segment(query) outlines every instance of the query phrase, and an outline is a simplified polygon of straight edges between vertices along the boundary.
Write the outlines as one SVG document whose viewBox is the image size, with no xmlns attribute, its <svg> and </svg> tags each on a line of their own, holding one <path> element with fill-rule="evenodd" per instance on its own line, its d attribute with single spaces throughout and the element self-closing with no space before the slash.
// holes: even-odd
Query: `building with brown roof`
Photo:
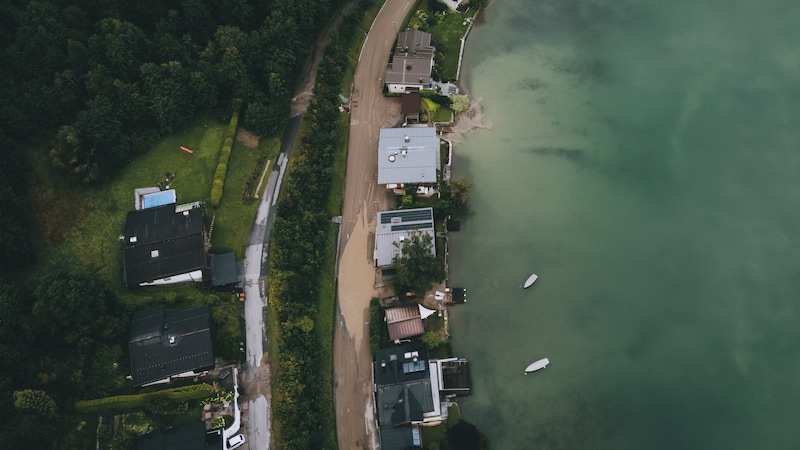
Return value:
<svg viewBox="0 0 800 450">
<path fill-rule="evenodd" d="M 385 319 L 388 329 L 390 340 L 394 341 L 420 335 L 424 333 L 424 327 L 418 306 L 415 302 L 414 304 L 385 309 Z"/>
<path fill-rule="evenodd" d="M 434 61 L 435 48 L 431 44 L 431 34 L 417 30 L 407 30 L 398 34 L 397 45 L 394 52 L 391 64 L 387 68 L 384 82 L 388 91 L 392 93 L 402 93 L 410 90 L 431 89 L 431 78 Z"/>
</svg>

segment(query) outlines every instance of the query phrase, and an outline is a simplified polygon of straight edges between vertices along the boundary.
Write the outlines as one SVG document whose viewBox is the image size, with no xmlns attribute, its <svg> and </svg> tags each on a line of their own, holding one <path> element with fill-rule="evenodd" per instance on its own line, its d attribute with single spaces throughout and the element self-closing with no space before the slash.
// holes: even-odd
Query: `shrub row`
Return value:
<svg viewBox="0 0 800 450">
<path fill-rule="evenodd" d="M 187 386 L 141 394 L 131 395 L 123 395 L 90 400 L 77 401 L 74 406 L 77 413 L 94 413 L 115 410 L 133 410 L 142 408 L 148 406 L 152 401 L 157 399 L 161 400 L 164 399 L 173 402 L 184 402 L 189 400 L 205 398 L 212 394 L 212 386 L 202 383 Z"/>
<path fill-rule="evenodd" d="M 320 288 L 322 263 L 336 256 L 325 251 L 328 241 L 335 238 L 336 229 L 332 226 L 327 207 L 333 184 L 333 164 L 340 147 L 339 86 L 353 61 L 347 54 L 350 44 L 364 35 L 357 29 L 360 19 L 375 0 L 362 0 L 333 34 L 318 71 L 314 97 L 303 120 L 303 137 L 293 150 L 290 169 L 285 180 L 273 230 L 270 256 L 269 301 L 279 323 L 278 352 L 279 356 L 273 386 L 273 400 L 277 447 L 287 449 L 336 448 L 335 418 L 329 376 L 320 376 L 323 370 L 330 371 L 331 361 L 323 361 L 320 353 L 331 354 L 332 336 L 317 332 L 321 329 L 331 330 L 330 326 L 316 326 L 314 320 L 333 322 L 333 317 L 318 313 L 322 304 L 332 299 L 321 299 Z"/>
<path fill-rule="evenodd" d="M 227 172 L 227 167 L 238 123 L 239 111 L 232 114 L 226 136 L 222 148 L 217 167 L 215 173 L 211 191 L 211 203 L 214 208 L 218 207 L 221 201 L 222 197 L 225 179 Z"/>
</svg>

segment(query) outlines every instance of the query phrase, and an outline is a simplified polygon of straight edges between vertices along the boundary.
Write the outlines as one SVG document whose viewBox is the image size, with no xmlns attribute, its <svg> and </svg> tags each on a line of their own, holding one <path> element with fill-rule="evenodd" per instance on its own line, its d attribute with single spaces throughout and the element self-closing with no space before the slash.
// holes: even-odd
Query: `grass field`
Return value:
<svg viewBox="0 0 800 450">
<path fill-rule="evenodd" d="M 452 81 L 456 80 L 458 69 L 458 63 L 461 44 L 461 37 L 464 36 L 468 28 L 467 18 L 472 18 L 476 12 L 473 8 L 464 13 L 448 12 L 443 21 L 436 25 L 430 27 L 424 30 L 432 35 L 432 42 L 436 49 L 434 70 L 440 77 L 442 81 Z"/>
<path fill-rule="evenodd" d="M 175 174 L 168 186 L 175 189 L 178 203 L 199 202 L 209 204 L 211 184 L 227 126 L 226 122 L 212 120 L 207 117 L 197 120 L 192 126 L 163 138 L 151 151 L 136 158 L 122 172 L 100 187 L 85 187 L 72 185 L 66 182 L 46 164 L 38 166 L 35 176 L 38 183 L 35 196 L 38 226 L 52 238 L 42 250 L 39 265 L 66 268 L 79 265 L 114 289 L 131 307 L 146 306 L 154 302 L 185 299 L 191 303 L 204 300 L 207 293 L 193 286 L 175 286 L 156 290 L 126 289 L 122 282 L 122 243 L 119 237 L 124 234 L 127 212 L 134 210 L 134 190 L 139 187 L 151 187 L 163 182 L 168 174 Z M 240 260 L 243 256 L 258 201 L 242 201 L 242 192 L 247 178 L 255 171 L 262 173 L 266 161 L 274 161 L 280 146 L 278 138 L 262 138 L 257 148 L 249 149 L 236 140 L 231 156 L 223 199 L 218 210 L 206 210 L 206 227 L 210 225 L 212 216 L 216 215 L 210 253 L 235 252 Z M 179 146 L 189 147 L 194 153 L 183 152 Z M 40 151 L 38 158 L 45 162 Z"/>
</svg>

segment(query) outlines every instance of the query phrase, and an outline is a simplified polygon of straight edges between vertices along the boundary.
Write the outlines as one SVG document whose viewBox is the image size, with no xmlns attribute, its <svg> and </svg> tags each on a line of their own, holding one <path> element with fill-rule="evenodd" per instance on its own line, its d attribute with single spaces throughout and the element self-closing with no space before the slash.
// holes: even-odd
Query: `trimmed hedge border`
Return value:
<svg viewBox="0 0 800 450">
<path fill-rule="evenodd" d="M 228 163 L 237 128 L 239 115 L 238 111 L 232 114 L 230 121 L 228 130 L 222 148 L 220 156 L 213 180 L 210 198 L 213 207 L 219 207 L 222 197 L 227 170 Z"/>
<path fill-rule="evenodd" d="M 179 402 L 205 398 L 214 393 L 211 386 L 204 383 L 141 394 L 116 396 L 90 400 L 77 401 L 74 405 L 76 413 L 94 413 L 112 410 L 131 410 L 140 409 L 148 405 L 151 400 L 158 398 L 165 398 L 174 402 Z"/>
</svg>

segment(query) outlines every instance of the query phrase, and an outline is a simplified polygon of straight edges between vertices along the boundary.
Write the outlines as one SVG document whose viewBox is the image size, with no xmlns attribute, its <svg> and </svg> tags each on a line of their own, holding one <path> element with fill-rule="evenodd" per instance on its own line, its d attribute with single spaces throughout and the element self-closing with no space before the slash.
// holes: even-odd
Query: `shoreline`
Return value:
<svg viewBox="0 0 800 450">
<path fill-rule="evenodd" d="M 483 121 L 483 113 L 481 105 L 482 96 L 475 99 L 471 99 L 469 108 L 455 117 L 453 125 L 453 137 L 450 139 L 454 142 L 462 142 L 459 140 L 476 129 L 491 129 L 493 125 L 491 123 L 485 124 Z M 479 8 L 471 20 L 467 29 L 461 39 L 461 44 L 456 79 L 456 84 L 461 94 L 465 95 L 469 98 L 469 91 L 462 82 L 461 72 L 467 40 L 474 25 L 479 21 L 484 8 Z"/>
<path fill-rule="evenodd" d="M 453 128 L 453 137 L 450 139 L 454 142 L 461 142 L 460 139 L 477 129 L 491 130 L 493 127 L 493 123 L 484 123 L 483 118 L 483 113 L 481 104 L 482 97 L 471 100 L 469 109 L 457 115 Z"/>
</svg>

